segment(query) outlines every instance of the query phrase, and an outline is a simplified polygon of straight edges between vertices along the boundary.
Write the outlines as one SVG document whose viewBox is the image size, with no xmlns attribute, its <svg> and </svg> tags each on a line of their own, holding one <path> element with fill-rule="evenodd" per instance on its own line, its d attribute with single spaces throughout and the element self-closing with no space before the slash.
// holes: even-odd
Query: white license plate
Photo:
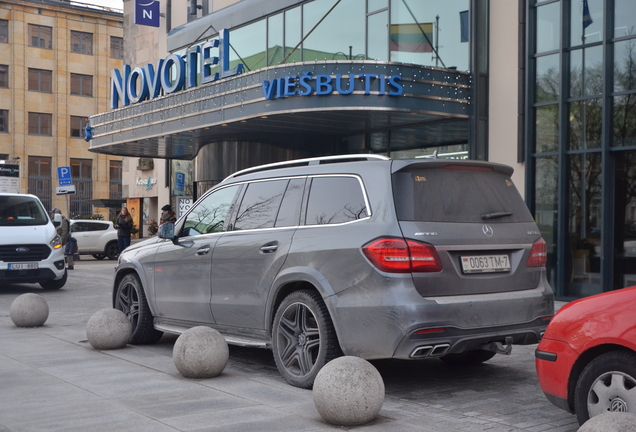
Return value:
<svg viewBox="0 0 636 432">
<path fill-rule="evenodd" d="M 27 263 L 9 263 L 8 266 L 8 270 L 23 270 L 34 269 L 38 269 L 38 262 L 31 262 Z"/>
<path fill-rule="evenodd" d="M 511 270 L 509 255 L 485 255 L 483 256 L 465 256 L 461 257 L 461 260 L 463 273 L 475 273 L 498 272 L 505 272 Z"/>
</svg>

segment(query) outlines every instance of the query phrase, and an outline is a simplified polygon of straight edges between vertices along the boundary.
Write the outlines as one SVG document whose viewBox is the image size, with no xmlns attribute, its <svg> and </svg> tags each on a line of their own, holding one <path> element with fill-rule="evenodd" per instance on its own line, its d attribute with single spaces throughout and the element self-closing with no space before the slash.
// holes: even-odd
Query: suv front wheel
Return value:
<svg viewBox="0 0 636 432">
<path fill-rule="evenodd" d="M 154 329 L 153 322 L 153 317 L 147 302 L 144 290 L 141 282 L 139 278 L 136 274 L 132 273 L 123 277 L 118 286 L 115 296 L 114 308 L 123 312 L 128 317 L 132 324 L 132 334 L 129 343 L 134 344 L 152 344 L 158 341 L 162 337 L 163 333 Z"/>
<path fill-rule="evenodd" d="M 272 341 L 274 358 L 279 371 L 288 383 L 294 386 L 302 388 L 311 388 L 319 371 L 326 363 L 342 354 L 338 342 L 334 327 L 326 307 L 320 296 L 316 292 L 308 290 L 293 292 L 283 300 L 278 309 L 274 319 L 272 335 Z"/>
</svg>

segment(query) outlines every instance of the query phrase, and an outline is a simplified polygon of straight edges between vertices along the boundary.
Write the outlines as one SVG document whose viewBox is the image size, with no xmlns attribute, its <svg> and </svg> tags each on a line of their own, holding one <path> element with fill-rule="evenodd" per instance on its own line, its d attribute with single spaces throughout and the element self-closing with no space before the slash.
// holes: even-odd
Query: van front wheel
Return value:
<svg viewBox="0 0 636 432">
<path fill-rule="evenodd" d="M 66 270 L 65 271 L 63 277 L 57 280 L 48 280 L 40 282 L 40 286 L 44 289 L 49 290 L 56 290 L 62 288 L 65 284 L 66 283 L 68 274 Z"/>
</svg>

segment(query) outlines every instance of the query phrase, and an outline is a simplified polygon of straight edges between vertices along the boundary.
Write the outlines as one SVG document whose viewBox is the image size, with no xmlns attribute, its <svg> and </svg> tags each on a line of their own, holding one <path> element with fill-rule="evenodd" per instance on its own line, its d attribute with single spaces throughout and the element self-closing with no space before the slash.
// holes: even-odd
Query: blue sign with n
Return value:
<svg viewBox="0 0 636 432">
<path fill-rule="evenodd" d="M 157 27 L 160 27 L 160 2 L 157 0 L 135 0 L 134 21 L 135 24 Z"/>
</svg>

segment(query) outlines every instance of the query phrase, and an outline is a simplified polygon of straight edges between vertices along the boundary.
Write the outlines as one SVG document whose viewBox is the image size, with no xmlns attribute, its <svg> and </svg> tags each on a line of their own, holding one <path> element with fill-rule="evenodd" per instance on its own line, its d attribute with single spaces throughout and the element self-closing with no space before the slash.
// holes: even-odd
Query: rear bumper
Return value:
<svg viewBox="0 0 636 432">
<path fill-rule="evenodd" d="M 334 322 L 342 350 L 347 355 L 353 355 L 368 359 L 392 358 L 405 359 L 416 359 L 429 356 L 439 356 L 479 349 L 482 345 L 494 342 L 504 343 L 507 337 L 512 337 L 512 344 L 533 344 L 539 341 L 554 311 L 553 293 L 548 284 L 531 290 L 491 294 L 426 298 L 420 296 L 406 278 L 398 285 L 393 277 L 393 284 L 377 290 L 373 289 L 354 288 L 346 290 L 328 299 L 330 312 L 334 315 Z"/>
</svg>

